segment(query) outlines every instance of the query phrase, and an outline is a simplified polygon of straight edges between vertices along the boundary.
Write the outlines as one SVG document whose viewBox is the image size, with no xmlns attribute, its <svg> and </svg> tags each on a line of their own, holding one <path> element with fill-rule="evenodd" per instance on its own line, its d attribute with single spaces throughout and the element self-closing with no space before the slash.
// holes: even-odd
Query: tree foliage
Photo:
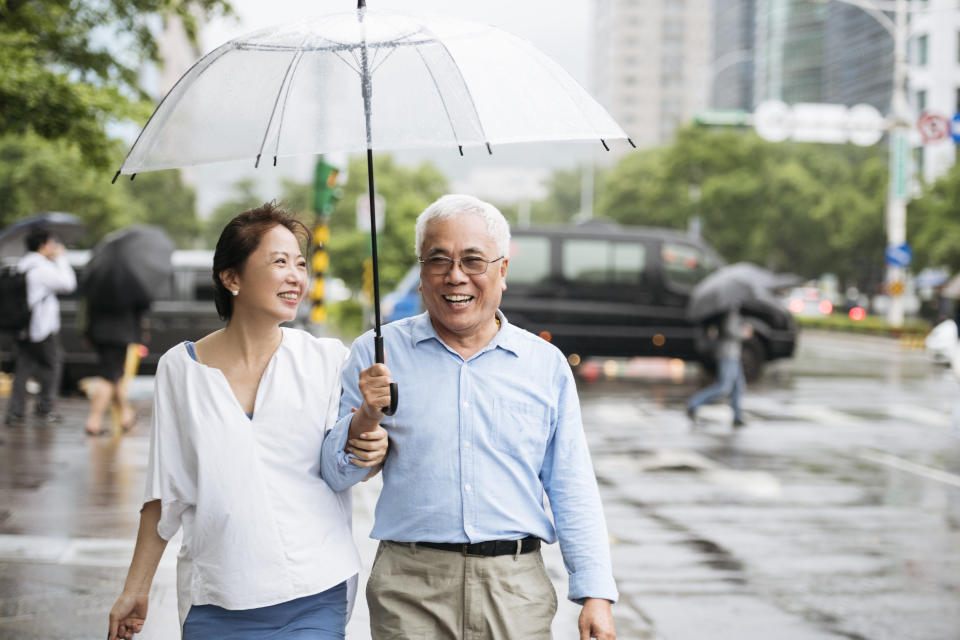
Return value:
<svg viewBox="0 0 960 640">
<path fill-rule="evenodd" d="M 183 185 L 176 170 L 138 176 L 136 181 L 122 180 L 113 186 L 104 172 L 90 166 L 78 146 L 62 140 L 48 141 L 33 132 L 22 135 L 10 134 L 0 137 L 0 227 L 4 227 L 17 220 L 43 211 L 63 211 L 75 214 L 85 222 L 88 234 L 78 246 L 89 247 L 111 230 L 133 223 L 155 224 L 165 229 L 180 247 L 192 246 L 198 227 L 195 212 L 195 195 L 193 190 Z"/>
<path fill-rule="evenodd" d="M 907 216 L 908 230 L 908 238 L 914 250 L 915 259 L 913 268 L 917 270 L 927 267 L 946 267 L 952 272 L 960 271 L 960 165 L 955 165 L 951 170 L 931 185 L 926 186 L 921 197 L 910 203 Z"/>
<path fill-rule="evenodd" d="M 427 162 L 415 168 L 398 166 L 389 154 L 377 154 L 374 159 L 376 191 L 385 201 L 382 230 L 378 233 L 381 294 L 391 290 L 416 261 L 414 245 L 415 218 L 433 201 L 448 191 L 447 179 L 437 168 Z M 367 173 L 365 157 L 358 156 L 350 159 L 347 169 L 349 178 L 343 188 L 343 194 L 330 218 L 331 236 L 329 247 L 332 274 L 343 279 L 350 289 L 358 290 L 362 287 L 363 260 L 370 255 L 370 242 L 368 234 L 357 229 L 356 216 L 357 199 L 367 195 Z"/>
<path fill-rule="evenodd" d="M 196 38 L 197 18 L 230 11 L 226 0 L 0 0 L 0 105 L 0 134 L 33 132 L 48 140 L 65 139 L 77 144 L 84 159 L 102 168 L 115 159 L 106 126 L 109 121 L 134 118 L 141 122 L 150 113 L 140 83 L 140 66 L 144 61 L 160 62 L 155 32 L 164 17 L 179 16 L 190 38 Z"/>
<path fill-rule="evenodd" d="M 825 145 L 765 142 L 752 133 L 691 128 L 681 130 L 671 146 L 628 154 L 599 181 L 596 214 L 627 224 L 687 229 L 694 217 L 701 219 L 703 236 L 729 261 L 749 260 L 772 269 L 812 277 L 831 271 L 847 282 L 869 287 L 882 276 L 884 237 L 884 208 L 887 181 L 886 154 L 881 147 L 862 148 L 849 145 Z"/>
</svg>

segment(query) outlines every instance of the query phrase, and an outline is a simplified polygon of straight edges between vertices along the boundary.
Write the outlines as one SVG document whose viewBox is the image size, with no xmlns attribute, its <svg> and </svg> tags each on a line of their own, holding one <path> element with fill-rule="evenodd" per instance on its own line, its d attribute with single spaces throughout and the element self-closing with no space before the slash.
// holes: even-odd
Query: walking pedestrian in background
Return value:
<svg viewBox="0 0 960 640">
<path fill-rule="evenodd" d="M 183 526 L 184 536 L 178 563 L 178 598 L 183 640 L 233 639 L 342 640 L 361 564 L 351 533 L 350 491 L 334 491 L 320 475 L 320 452 L 325 433 L 337 420 L 341 390 L 339 379 L 347 350 L 337 339 L 315 338 L 306 332 L 278 326 L 293 320 L 307 286 L 307 263 L 304 253 L 309 231 L 288 213 L 270 204 L 237 215 L 223 230 L 214 254 L 215 304 L 227 326 L 197 341 L 176 345 L 161 357 L 156 374 L 149 467 L 136 547 L 124 588 L 109 615 L 109 639 L 130 638 L 144 626 L 152 578 L 168 541 Z M 363 424 L 348 447 L 351 465 L 365 473 L 383 460 L 387 446 L 386 431 L 378 425 L 382 407 L 389 404 L 389 372 L 383 364 L 354 376 L 351 384 L 358 385 L 355 419 Z"/>
<path fill-rule="evenodd" d="M 739 309 L 735 308 L 724 313 L 720 322 L 715 352 L 716 364 L 716 380 L 712 385 L 698 392 L 688 400 L 686 408 L 687 417 L 696 424 L 698 408 L 718 398 L 727 397 L 733 413 L 733 425 L 736 429 L 745 425 L 741 408 L 742 395 L 745 388 L 745 380 L 741 358 L 743 341 L 752 337 L 752 327 L 744 322 Z"/>
<path fill-rule="evenodd" d="M 76 287 L 76 276 L 65 255 L 65 247 L 48 229 L 38 228 L 26 235 L 25 243 L 28 253 L 19 260 L 17 269 L 26 275 L 27 301 L 31 313 L 28 327 L 15 338 L 16 358 L 13 387 L 5 418 L 6 424 L 12 426 L 22 425 L 26 418 L 27 380 L 32 377 L 41 385 L 34 412 L 38 422 L 47 424 L 60 421 L 61 417 L 55 410 L 62 369 L 62 351 L 60 343 L 60 307 L 57 295 L 72 293 Z"/>
<path fill-rule="evenodd" d="M 122 309 L 103 309 L 87 305 L 85 335 L 96 353 L 98 360 L 97 378 L 90 396 L 90 406 L 85 425 L 85 433 L 94 436 L 110 431 L 103 427 L 104 416 L 111 404 L 116 407 L 122 431 L 127 431 L 133 426 L 135 414 L 128 401 L 124 371 L 129 345 L 139 343 L 142 338 L 142 318 L 146 308 L 132 306 Z"/>
</svg>

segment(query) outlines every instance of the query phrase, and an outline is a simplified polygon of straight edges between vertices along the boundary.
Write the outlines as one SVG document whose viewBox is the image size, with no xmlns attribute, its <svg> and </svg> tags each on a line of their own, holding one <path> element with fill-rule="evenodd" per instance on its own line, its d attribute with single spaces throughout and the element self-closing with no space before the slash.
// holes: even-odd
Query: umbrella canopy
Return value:
<svg viewBox="0 0 960 640">
<path fill-rule="evenodd" d="M 439 17 L 423 17 L 367 9 L 365 0 L 359 0 L 357 9 L 266 29 L 229 41 L 197 62 L 164 98 L 134 144 L 117 175 L 247 158 L 257 167 L 263 158 L 271 158 L 274 165 L 284 156 L 366 150 L 370 206 L 376 360 L 383 363 L 372 150 L 418 147 L 450 147 L 463 155 L 464 147 L 481 145 L 491 154 L 495 144 L 538 141 L 595 140 L 607 147 L 607 139 L 630 139 L 606 111 L 562 68 L 525 41 L 495 27 Z"/>
<path fill-rule="evenodd" d="M 627 139 L 627 135 L 595 100 L 557 64 L 524 40 L 491 26 L 437 17 L 421 17 L 363 8 L 262 30 L 227 42 L 197 62 L 164 98 L 126 158 L 120 172 L 126 174 L 230 160 L 273 158 L 302 154 L 440 146 L 462 150 L 464 146 L 537 141 Z"/>
<path fill-rule="evenodd" d="M 115 231 L 107 235 L 97 244 L 83 273 L 81 289 L 91 308 L 106 310 L 124 310 L 133 307 L 146 307 L 167 287 L 172 271 L 171 257 L 174 249 L 173 243 L 159 227 L 137 225 Z"/>
<path fill-rule="evenodd" d="M 705 278 L 692 290 L 685 313 L 689 319 L 698 322 L 721 314 L 731 310 L 750 306 L 754 304 L 778 304 L 771 291 L 794 285 L 800 281 L 799 277 L 792 274 L 776 274 L 751 263 L 742 262 L 722 267 Z"/>
<path fill-rule="evenodd" d="M 0 232 L 0 259 L 22 256 L 26 253 L 25 240 L 28 234 L 36 228 L 45 228 L 49 230 L 64 243 L 68 244 L 79 240 L 85 232 L 84 223 L 76 216 L 68 213 L 58 212 L 44 212 L 16 222 Z"/>
</svg>

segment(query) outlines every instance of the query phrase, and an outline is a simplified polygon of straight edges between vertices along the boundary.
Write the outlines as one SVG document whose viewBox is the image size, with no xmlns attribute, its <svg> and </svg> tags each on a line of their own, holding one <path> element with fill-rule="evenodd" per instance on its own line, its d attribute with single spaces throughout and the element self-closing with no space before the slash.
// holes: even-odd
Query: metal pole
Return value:
<svg viewBox="0 0 960 640">
<path fill-rule="evenodd" d="M 906 242 L 906 215 L 909 163 L 907 137 L 909 129 L 908 118 L 908 106 L 906 92 L 908 23 L 908 0 L 896 0 L 895 15 L 893 82 L 891 113 L 893 120 L 889 135 L 889 156 L 890 164 L 886 220 L 888 246 L 900 246 Z M 888 324 L 897 327 L 902 326 L 904 319 L 904 307 L 903 292 L 905 272 L 904 266 L 887 265 L 886 286 L 890 299 L 887 316 Z"/>
</svg>

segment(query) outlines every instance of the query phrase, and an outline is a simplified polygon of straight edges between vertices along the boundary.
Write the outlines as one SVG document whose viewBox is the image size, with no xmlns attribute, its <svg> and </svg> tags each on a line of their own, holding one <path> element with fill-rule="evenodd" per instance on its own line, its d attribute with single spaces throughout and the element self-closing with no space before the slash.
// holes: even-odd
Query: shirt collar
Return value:
<svg viewBox="0 0 960 640">
<path fill-rule="evenodd" d="M 502 311 L 496 310 L 501 323 L 500 328 L 489 344 L 481 349 L 476 355 L 497 347 L 505 349 L 515 355 L 519 355 L 520 341 L 519 329 L 509 323 Z M 413 324 L 411 332 L 411 344 L 414 348 L 420 343 L 430 339 L 434 339 L 441 343 L 445 344 L 437 333 L 430 320 L 429 312 L 424 312 L 413 319 Z"/>
</svg>

